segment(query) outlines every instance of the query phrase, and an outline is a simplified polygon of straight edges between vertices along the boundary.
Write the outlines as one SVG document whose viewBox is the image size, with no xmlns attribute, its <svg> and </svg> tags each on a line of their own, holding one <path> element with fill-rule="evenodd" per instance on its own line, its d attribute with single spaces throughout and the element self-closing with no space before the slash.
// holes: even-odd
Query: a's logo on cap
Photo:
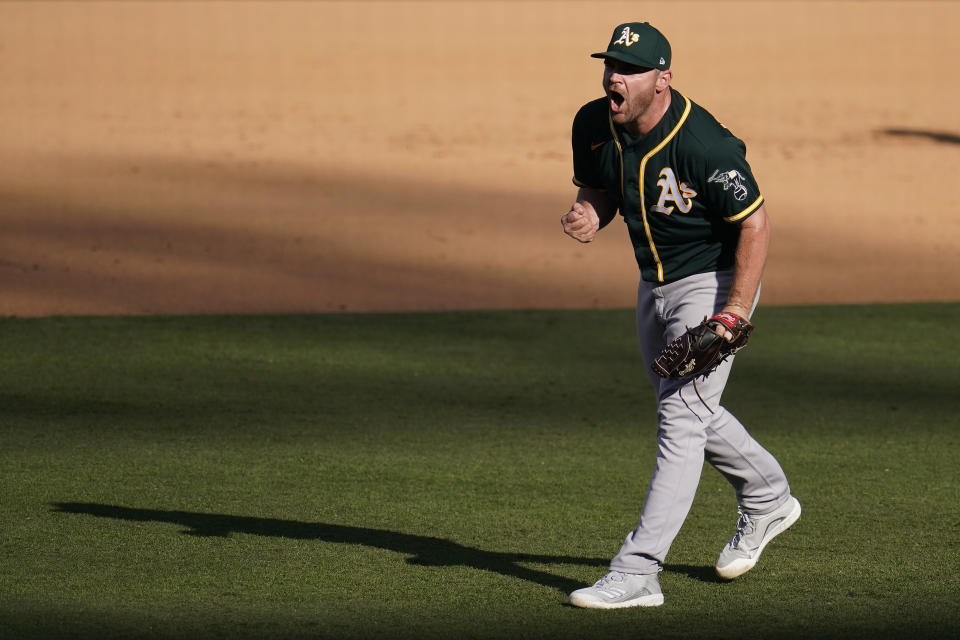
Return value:
<svg viewBox="0 0 960 640">
<path fill-rule="evenodd" d="M 631 32 L 630 27 L 628 26 L 623 28 L 623 30 L 619 39 L 613 42 L 612 44 L 622 44 L 628 47 L 639 40 L 639 34 Z"/>
<path fill-rule="evenodd" d="M 666 63 L 665 59 L 662 56 L 659 60 L 659 64 L 661 65 L 665 65 Z"/>
</svg>

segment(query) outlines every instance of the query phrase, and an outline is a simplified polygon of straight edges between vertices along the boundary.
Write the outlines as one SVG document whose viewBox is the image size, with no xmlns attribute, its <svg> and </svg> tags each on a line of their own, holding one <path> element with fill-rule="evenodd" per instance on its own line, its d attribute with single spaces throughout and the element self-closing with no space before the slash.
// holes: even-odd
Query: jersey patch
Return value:
<svg viewBox="0 0 960 640">
<path fill-rule="evenodd" d="M 708 178 L 708 182 L 722 184 L 724 192 L 732 188 L 734 190 L 733 196 L 736 200 L 741 201 L 745 200 L 748 194 L 748 190 L 745 184 L 746 180 L 742 174 L 736 170 L 723 171 L 715 170 L 712 175 Z"/>
<path fill-rule="evenodd" d="M 682 213 L 689 213 L 693 206 L 693 200 L 698 194 L 684 182 L 679 182 L 672 168 L 666 167 L 661 170 L 657 184 L 661 189 L 658 202 L 651 207 L 652 211 L 667 215 L 671 215 L 675 207 Z M 673 206 L 667 206 L 667 202 L 672 202 Z"/>
</svg>

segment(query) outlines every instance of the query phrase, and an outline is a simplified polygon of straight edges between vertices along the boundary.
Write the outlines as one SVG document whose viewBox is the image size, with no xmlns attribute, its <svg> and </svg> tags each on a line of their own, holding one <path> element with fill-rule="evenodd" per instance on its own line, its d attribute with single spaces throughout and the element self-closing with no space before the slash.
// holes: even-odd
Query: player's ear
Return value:
<svg viewBox="0 0 960 640">
<path fill-rule="evenodd" d="M 663 91 L 668 88 L 672 79 L 672 71 L 669 69 L 662 71 L 660 71 L 657 79 L 656 86 L 657 91 Z"/>
</svg>

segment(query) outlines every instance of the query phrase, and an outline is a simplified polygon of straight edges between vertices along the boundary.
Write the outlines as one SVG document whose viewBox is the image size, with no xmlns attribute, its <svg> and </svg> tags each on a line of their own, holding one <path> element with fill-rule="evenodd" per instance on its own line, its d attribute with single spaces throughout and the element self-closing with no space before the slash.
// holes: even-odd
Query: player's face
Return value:
<svg viewBox="0 0 960 640">
<path fill-rule="evenodd" d="M 607 96 L 610 109 L 614 123 L 624 127 L 631 131 L 647 112 L 656 97 L 662 72 L 652 68 L 639 67 L 608 58 L 604 63 L 603 86 Z"/>
</svg>

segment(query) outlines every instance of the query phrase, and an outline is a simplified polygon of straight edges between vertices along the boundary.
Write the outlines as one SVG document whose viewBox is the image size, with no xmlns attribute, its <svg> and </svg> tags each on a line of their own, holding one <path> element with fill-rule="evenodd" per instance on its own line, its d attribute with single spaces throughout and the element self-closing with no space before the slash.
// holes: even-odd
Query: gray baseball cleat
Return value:
<svg viewBox="0 0 960 640">
<path fill-rule="evenodd" d="M 731 580 L 744 574 L 755 566 L 766 545 L 775 537 L 795 523 L 801 514 L 801 505 L 795 498 L 791 497 L 782 506 L 770 513 L 754 517 L 740 509 L 736 532 L 721 552 L 715 567 L 717 575 L 725 579 Z"/>
<path fill-rule="evenodd" d="M 640 575 L 611 571 L 592 586 L 574 591 L 569 595 L 569 603 L 575 606 L 585 608 L 610 609 L 632 607 L 647 607 L 663 605 L 664 599 L 656 574 Z"/>
</svg>

